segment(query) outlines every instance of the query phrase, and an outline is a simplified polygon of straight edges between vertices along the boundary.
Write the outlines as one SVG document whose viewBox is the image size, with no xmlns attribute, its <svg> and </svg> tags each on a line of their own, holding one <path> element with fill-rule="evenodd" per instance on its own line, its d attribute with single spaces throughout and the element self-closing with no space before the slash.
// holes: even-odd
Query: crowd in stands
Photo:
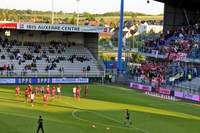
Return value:
<svg viewBox="0 0 200 133">
<path fill-rule="evenodd" d="M 177 56 L 182 56 L 183 53 L 187 58 L 199 58 L 200 56 L 200 46 L 199 48 L 200 42 L 200 37 L 199 32 L 200 34 L 200 29 L 198 24 L 196 24 L 192 26 L 184 26 L 179 29 L 174 29 L 168 30 L 166 34 L 161 34 L 159 38 L 155 39 L 149 39 L 144 41 L 140 50 L 140 51 L 148 53 L 151 53 L 156 54 L 154 53 L 165 55 L 166 58 L 180 58 Z M 177 53 L 182 53 L 181 55 Z M 173 53 L 173 56 L 169 56 L 172 55 Z"/>
<path fill-rule="evenodd" d="M 73 55 L 71 56 L 66 60 L 69 60 L 72 64 L 74 62 L 74 58 L 75 59 L 80 62 L 83 63 L 84 61 L 88 61 L 92 60 L 85 56 L 81 56 Z"/>
<path fill-rule="evenodd" d="M 84 72 L 89 72 L 91 69 L 92 68 L 88 65 L 87 67 L 83 67 L 82 70 Z"/>
<path fill-rule="evenodd" d="M 69 57 L 63 56 L 61 54 L 62 53 L 66 51 L 66 44 L 62 42 L 51 41 L 48 45 L 46 50 L 42 48 L 43 43 L 35 42 L 29 42 L 27 41 L 23 43 L 23 44 L 29 50 L 18 49 L 17 46 L 21 46 L 22 44 L 22 42 L 20 42 L 16 40 L 12 40 L 6 39 L 8 38 L 2 39 L 0 36 L 0 45 L 5 52 L 4 51 L 1 55 L 1 60 L 19 60 L 18 61 L 19 66 L 27 61 L 31 61 L 31 63 L 24 66 L 24 71 L 30 70 L 33 72 L 37 71 L 37 62 L 38 60 L 42 60 L 45 58 L 47 64 L 45 68 L 44 68 L 46 72 L 50 70 L 54 70 L 56 69 L 60 72 L 64 72 L 64 67 L 57 68 L 57 63 L 59 63 L 61 61 L 69 61 L 72 63 L 74 63 L 74 61 L 78 61 L 78 62 L 82 63 L 86 61 L 90 61 L 93 59 L 83 55 L 84 56 L 74 54 Z M 14 65 L 12 64 L 7 65 L 9 66 L 4 65 L 0 67 L 1 72 L 2 71 L 7 70 L 9 71 L 14 70 Z M 69 42 L 68 48 L 69 47 L 77 45 L 75 42 Z M 52 53 L 56 53 L 58 55 L 60 54 L 60 56 L 56 56 L 51 57 L 47 56 Z M 90 71 L 90 66 L 87 66 L 83 72 L 88 71 Z M 0 48 L 0 52 L 2 51 Z"/>
<path fill-rule="evenodd" d="M 136 80 L 140 80 L 141 82 L 150 84 L 156 86 L 160 86 L 167 85 L 171 84 L 182 81 L 189 80 L 190 76 L 191 76 L 191 78 L 197 77 L 200 73 L 200 65 L 198 64 L 194 64 L 182 62 L 177 62 L 169 61 L 171 62 L 162 61 L 154 59 L 150 59 L 152 60 L 148 60 L 142 63 L 141 66 L 130 66 L 129 69 L 131 76 L 139 78 Z"/>
</svg>

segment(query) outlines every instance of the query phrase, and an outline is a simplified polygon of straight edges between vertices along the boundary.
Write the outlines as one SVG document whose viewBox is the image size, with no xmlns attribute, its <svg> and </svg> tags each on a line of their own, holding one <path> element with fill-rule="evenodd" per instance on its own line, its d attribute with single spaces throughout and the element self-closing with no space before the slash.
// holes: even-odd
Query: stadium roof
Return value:
<svg viewBox="0 0 200 133">
<path fill-rule="evenodd" d="M 156 1 L 164 3 L 170 5 L 177 6 L 181 8 L 197 9 L 199 9 L 199 7 L 200 1 L 198 0 L 188 0 L 190 1 L 186 0 L 154 0 Z"/>
</svg>

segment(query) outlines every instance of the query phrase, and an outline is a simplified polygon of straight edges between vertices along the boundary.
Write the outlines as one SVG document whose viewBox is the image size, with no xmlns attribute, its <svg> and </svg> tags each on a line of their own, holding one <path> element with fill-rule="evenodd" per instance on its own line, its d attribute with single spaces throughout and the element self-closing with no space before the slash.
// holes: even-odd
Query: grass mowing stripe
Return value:
<svg viewBox="0 0 200 133">
<path fill-rule="evenodd" d="M 90 123 L 95 123 L 103 126 L 109 126 L 117 128 L 125 129 L 129 129 L 130 128 L 120 127 L 119 127 L 111 125 L 106 125 L 98 122 L 98 124 L 97 122 L 93 122 L 88 120 L 82 119 L 76 116 L 75 113 L 76 112 L 78 111 L 76 110 L 84 110 L 88 112 L 94 113 L 98 115 L 107 119 L 111 120 L 120 124 L 123 124 L 123 122 L 117 120 L 102 114 L 97 113 L 93 111 L 83 108 L 79 106 L 70 104 L 67 102 L 68 103 L 61 101 L 59 102 L 63 102 L 65 104 L 72 106 L 72 107 L 77 108 L 77 109 L 72 112 L 72 116 L 77 119 L 84 121 L 86 121 Z M 131 127 L 134 129 L 135 129 L 144 133 L 149 133 L 149 132 L 142 129 L 136 127 L 132 125 Z"/>
<path fill-rule="evenodd" d="M 33 131 L 33 127 L 37 125 L 37 119 L 39 114 L 41 114 L 45 120 L 44 124 L 47 126 L 45 128 L 48 133 L 60 132 L 59 133 L 71 132 L 78 133 L 102 133 L 106 132 L 115 133 L 144 133 L 131 127 L 128 129 L 122 129 L 116 127 L 128 128 L 120 123 L 124 121 L 124 109 L 128 108 L 133 119 L 134 126 L 138 127 L 152 133 L 175 133 L 179 132 L 184 133 L 199 133 L 200 128 L 198 127 L 200 115 L 198 115 L 198 107 L 188 104 L 184 102 L 180 102 L 181 106 L 177 103 L 146 96 L 139 92 L 131 89 L 112 86 L 93 84 L 88 84 L 88 99 L 82 97 L 80 101 L 74 101 L 72 93 L 72 89 L 74 85 L 62 84 L 62 98 L 54 101 L 48 100 L 48 106 L 43 107 L 43 101 L 41 96 L 36 99 L 35 106 L 31 109 L 30 105 L 19 101 L 24 101 L 24 90 L 27 85 L 20 86 L 22 92 L 20 97 L 16 99 L 14 90 L 17 85 L 0 85 L 0 88 L 8 88 L 6 89 L 0 89 L 0 113 L 0 128 L 2 133 L 14 133 L 14 130 L 6 130 L 6 128 L 12 129 L 12 127 L 17 128 L 15 132 L 20 131 L 20 133 L 29 133 Z M 111 131 L 106 131 L 105 126 L 99 125 L 98 124 L 96 129 L 92 128 L 87 120 L 93 122 L 111 126 Z M 74 112 L 73 114 L 81 119 L 85 119 L 87 121 L 84 122 L 80 120 L 76 119 L 72 116 L 72 112 Z M 68 103 L 80 107 L 86 110 L 81 110 L 65 103 Z M 149 105 L 150 103 L 158 104 L 157 106 Z M 84 96 L 84 91 L 82 91 L 80 95 Z M 63 122 L 64 124 L 57 122 L 57 120 Z M 82 89 L 86 85 L 81 85 Z M 22 128 L 26 125 L 26 129 Z"/>
<path fill-rule="evenodd" d="M 101 125 L 107 127 L 111 127 L 123 129 L 134 130 L 132 129 L 140 131 L 143 133 L 150 133 L 148 132 L 133 126 L 130 127 L 132 128 L 124 127 L 116 126 L 112 125 L 104 124 L 97 122 L 92 121 L 84 119 L 81 118 L 75 115 L 75 113 L 79 111 L 80 110 L 82 109 L 77 109 L 73 111 L 72 114 L 73 117 L 78 120 L 88 122 L 88 123 Z M 106 118 L 108 118 L 107 115 Z"/>
</svg>

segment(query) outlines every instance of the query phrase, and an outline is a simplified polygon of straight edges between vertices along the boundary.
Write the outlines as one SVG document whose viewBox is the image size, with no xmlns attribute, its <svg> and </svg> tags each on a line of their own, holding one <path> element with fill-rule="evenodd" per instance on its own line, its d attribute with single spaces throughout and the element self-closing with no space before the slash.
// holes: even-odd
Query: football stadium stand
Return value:
<svg viewBox="0 0 200 133">
<path fill-rule="evenodd" d="M 150 84 L 154 87 L 161 87 L 172 90 L 177 90 L 186 91 L 193 94 L 200 94 L 200 87 L 198 84 L 200 81 L 200 58 L 199 60 L 200 54 L 200 49 L 199 45 L 200 45 L 199 25 L 197 22 L 195 25 L 187 26 L 183 26 L 180 28 L 168 30 L 166 34 L 162 34 L 160 37 L 145 40 L 141 41 L 142 45 L 139 49 L 139 53 L 147 57 L 147 60 L 140 65 L 142 66 L 131 66 L 129 69 L 133 76 L 138 82 L 146 84 Z"/>
<path fill-rule="evenodd" d="M 53 24 L 31 23 L 0 22 L 0 77 L 105 77 L 105 71 L 103 67 L 98 59 L 98 37 L 100 32 L 104 32 L 104 27 L 84 26 L 69 25 L 59 24 Z"/>
<path fill-rule="evenodd" d="M 1 76 L 15 76 L 19 75 L 33 77 L 57 77 L 61 76 L 68 77 L 97 77 L 104 74 L 99 69 L 99 65 L 97 61 L 93 56 L 90 51 L 81 44 L 73 43 L 70 47 L 66 48 L 64 44 L 55 42 L 52 42 L 47 45 L 47 48 L 42 44 L 38 42 L 24 42 L 24 46 L 20 46 L 21 42 L 14 40 L 8 41 L 10 40 L 1 40 L 0 50 L 1 49 L 0 55 L 1 59 L 0 61 L 1 67 Z M 5 64 L 6 68 L 3 68 Z"/>
</svg>

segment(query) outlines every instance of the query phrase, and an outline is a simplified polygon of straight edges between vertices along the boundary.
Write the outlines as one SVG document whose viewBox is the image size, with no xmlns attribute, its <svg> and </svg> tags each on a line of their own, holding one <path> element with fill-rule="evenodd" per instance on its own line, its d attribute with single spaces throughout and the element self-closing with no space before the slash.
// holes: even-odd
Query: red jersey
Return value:
<svg viewBox="0 0 200 133">
<path fill-rule="evenodd" d="M 32 85 L 29 86 L 30 90 L 32 90 Z"/>
<path fill-rule="evenodd" d="M 44 91 L 44 86 L 42 86 L 41 89 L 41 91 Z"/>
<path fill-rule="evenodd" d="M 50 87 L 47 87 L 47 93 L 50 93 Z"/>
<path fill-rule="evenodd" d="M 16 92 L 19 92 L 20 90 L 20 88 L 18 86 L 16 89 Z"/>
<path fill-rule="evenodd" d="M 77 94 L 80 94 L 80 88 L 77 88 Z"/>
<path fill-rule="evenodd" d="M 87 91 L 87 87 L 85 87 L 85 94 Z"/>
<path fill-rule="evenodd" d="M 47 98 L 47 94 L 43 94 L 43 100 L 45 100 L 46 102 Z"/>
<path fill-rule="evenodd" d="M 52 95 L 55 95 L 56 89 L 52 89 Z"/>
<path fill-rule="evenodd" d="M 27 89 L 25 89 L 25 95 L 29 95 L 27 94 L 29 93 Z"/>
<path fill-rule="evenodd" d="M 35 90 L 35 92 L 38 92 L 38 89 L 40 88 L 36 87 Z"/>
<path fill-rule="evenodd" d="M 28 90 L 28 91 L 32 91 L 32 85 L 29 85 Z"/>
</svg>

